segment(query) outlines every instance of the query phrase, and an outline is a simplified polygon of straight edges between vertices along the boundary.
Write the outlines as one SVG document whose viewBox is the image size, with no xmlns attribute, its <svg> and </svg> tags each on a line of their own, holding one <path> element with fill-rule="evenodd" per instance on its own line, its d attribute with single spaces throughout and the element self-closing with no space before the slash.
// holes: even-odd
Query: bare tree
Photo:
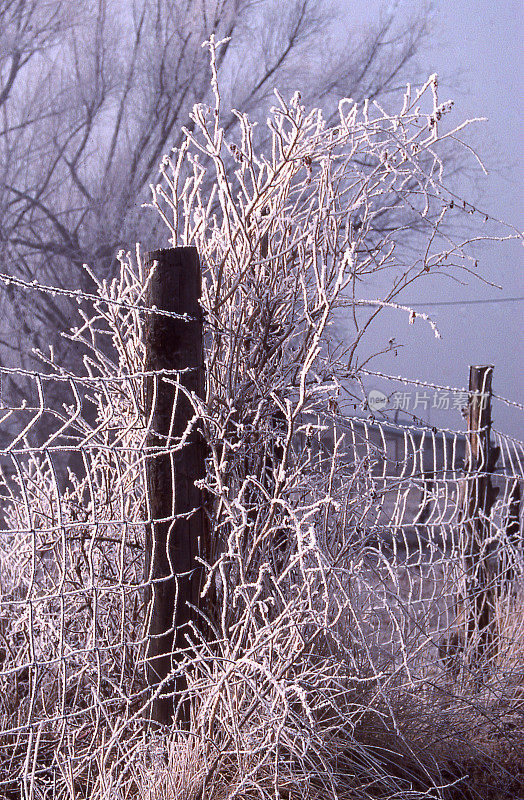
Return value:
<svg viewBox="0 0 524 800">
<path fill-rule="evenodd" d="M 135 0 L 118 3 L 101 0 L 0 0 L 0 63 L 1 149 L 0 200 L 1 272 L 24 281 L 87 290 L 94 288 L 82 265 L 86 262 L 99 278 L 113 276 L 118 250 L 132 248 L 138 239 L 146 246 L 162 244 L 165 235 L 154 215 L 145 219 L 140 205 L 149 198 L 149 183 L 156 182 L 161 154 L 184 141 L 182 129 L 194 104 L 207 101 L 209 93 L 209 64 L 201 43 L 213 34 L 219 39 L 231 37 L 217 57 L 226 105 L 264 117 L 265 102 L 276 85 L 284 91 L 299 88 L 305 100 L 321 104 L 328 119 L 336 112 L 339 96 L 379 98 L 393 91 L 410 68 L 413 57 L 427 33 L 427 8 L 400 30 L 393 12 L 361 34 L 337 32 L 326 3 L 302 0 L 283 3 L 272 0 L 177 0 Z M 10 361 L 10 352 L 53 344 L 65 362 L 76 359 L 70 344 L 65 352 L 55 332 L 67 328 L 71 313 L 69 301 L 48 294 L 19 292 L 15 283 L 2 290 L 3 329 L 0 343 L 2 362 Z M 225 122 L 226 129 L 238 123 L 233 114 Z"/>
</svg>

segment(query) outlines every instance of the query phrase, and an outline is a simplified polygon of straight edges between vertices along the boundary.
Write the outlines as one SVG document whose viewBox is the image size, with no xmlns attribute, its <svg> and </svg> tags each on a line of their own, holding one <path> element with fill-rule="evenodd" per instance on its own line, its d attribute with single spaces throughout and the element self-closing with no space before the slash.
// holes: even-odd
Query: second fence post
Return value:
<svg viewBox="0 0 524 800">
<path fill-rule="evenodd" d="M 145 322 L 146 370 L 146 416 L 149 425 L 146 468 L 149 521 L 146 532 L 145 573 L 148 616 L 147 679 L 152 692 L 162 684 L 161 690 L 152 702 L 149 718 L 157 724 L 170 724 L 176 711 L 179 720 L 187 719 L 187 702 L 181 700 L 186 685 L 180 662 L 190 643 L 187 638 L 188 623 L 196 618 L 191 606 L 198 606 L 201 575 L 197 560 L 204 536 L 205 524 L 201 490 L 194 484 L 205 475 L 205 449 L 197 426 L 189 426 L 195 412 L 189 396 L 191 392 L 201 397 L 204 390 L 203 338 L 202 314 L 199 302 L 201 291 L 201 272 L 197 250 L 191 246 L 149 252 L 144 263 L 147 272 L 156 261 L 148 293 L 148 306 L 177 315 L 188 315 L 189 320 L 153 313 L 147 314 Z"/>
<path fill-rule="evenodd" d="M 490 653 L 494 615 L 494 593 L 493 578 L 488 570 L 489 517 L 496 494 L 491 481 L 491 474 L 498 455 L 498 449 L 491 446 L 491 405 L 493 366 L 470 366 L 467 445 L 466 452 L 466 476 L 464 506 L 464 568 L 466 585 L 465 598 L 465 623 L 466 645 L 472 648 L 471 653 L 486 656 Z"/>
</svg>

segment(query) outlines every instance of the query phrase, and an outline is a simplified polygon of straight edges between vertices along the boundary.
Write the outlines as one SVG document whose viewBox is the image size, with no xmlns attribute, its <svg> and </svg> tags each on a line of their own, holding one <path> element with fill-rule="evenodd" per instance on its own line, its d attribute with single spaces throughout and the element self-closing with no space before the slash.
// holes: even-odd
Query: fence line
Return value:
<svg viewBox="0 0 524 800">
<path fill-rule="evenodd" d="M 24 378 L 30 405 L 10 403 L 7 387 L 1 403 L 0 496 L 0 709 L 3 737 L 0 747 L 0 785 L 7 796 L 15 796 L 33 763 L 33 782 L 51 797 L 62 759 L 70 758 L 74 782 L 88 782 L 107 749 L 117 758 L 122 741 L 139 741 L 145 716 L 155 716 L 155 704 L 170 702 L 179 725 L 184 702 L 193 703 L 206 679 L 221 681 L 235 665 L 238 686 L 251 684 L 254 654 L 285 645 L 291 635 L 288 606 L 312 624 L 320 613 L 315 597 L 323 597 L 323 614 L 353 619 L 340 641 L 367 652 L 368 668 L 388 682 L 403 671 L 414 686 L 443 674 L 465 680 L 471 665 L 466 620 L 480 593 L 492 592 L 492 628 L 506 627 L 491 658 L 498 668 L 500 684 L 516 670 L 514 649 L 521 637 L 513 610 L 522 590 L 522 514 L 519 497 L 524 479 L 524 444 L 495 431 L 492 435 L 501 455 L 491 478 L 500 491 L 489 513 L 463 499 L 487 474 L 481 461 L 465 470 L 469 444 L 465 432 L 413 427 L 328 413 L 320 401 L 301 412 L 282 403 L 270 418 L 264 411 L 242 419 L 237 408 L 220 419 L 185 382 L 192 370 L 166 367 L 140 369 L 140 353 L 113 375 L 68 376 L 2 368 L 4 374 Z M 215 538 L 207 551 L 200 541 L 193 557 L 208 564 L 190 620 L 185 620 L 186 638 L 155 682 L 151 676 L 151 642 L 166 630 L 151 630 L 151 595 L 158 598 L 166 581 L 179 588 L 182 573 L 194 571 L 196 560 L 182 570 L 170 554 L 158 575 L 146 567 L 148 528 L 164 526 L 167 538 L 203 510 L 196 500 L 182 507 L 171 496 L 161 510 L 151 508 L 146 471 L 162 457 L 176 486 L 175 463 L 197 430 L 205 434 L 217 486 L 201 475 L 203 488 L 216 499 L 206 509 Z M 485 535 L 476 557 L 483 566 L 484 584 L 472 594 L 465 562 L 464 527 L 482 524 Z M 185 422 L 178 428 L 170 417 L 165 430 L 157 427 L 154 408 L 164 388 L 175 404 L 185 396 Z M 250 644 L 249 631 L 255 617 L 260 623 L 255 644 Z M 245 609 L 241 627 L 232 615 L 240 603 Z M 278 471 L 285 450 L 288 466 Z M 215 580 L 215 595 L 205 594 Z M 179 624 L 172 618 L 171 636 Z"/>
</svg>

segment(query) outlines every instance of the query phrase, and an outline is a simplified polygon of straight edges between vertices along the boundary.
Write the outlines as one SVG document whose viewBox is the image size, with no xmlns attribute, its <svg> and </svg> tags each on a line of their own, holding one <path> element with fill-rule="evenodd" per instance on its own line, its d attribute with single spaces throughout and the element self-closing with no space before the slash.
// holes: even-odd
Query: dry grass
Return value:
<svg viewBox="0 0 524 800">
<path fill-rule="evenodd" d="M 163 800 L 174 797 L 184 800 L 255 800 L 274 797 L 278 800 L 322 800 L 327 797 L 343 800 L 381 800 L 385 798 L 459 800 L 515 800 L 524 794 L 524 722 L 521 705 L 498 707 L 485 688 L 475 695 L 458 692 L 457 687 L 444 683 L 409 691 L 403 686 L 389 692 L 385 701 L 372 680 L 346 693 L 339 691 L 336 700 L 338 706 L 332 716 L 314 713 L 312 727 L 308 734 L 310 749 L 304 746 L 304 736 L 296 729 L 280 730 L 280 749 L 277 764 L 263 731 L 275 724 L 270 720 L 252 719 L 244 735 L 252 750 L 227 754 L 210 775 L 220 737 L 211 746 L 190 732 L 176 731 L 135 749 L 124 787 L 118 787 L 117 773 L 100 778 L 99 797 L 120 799 Z"/>
</svg>

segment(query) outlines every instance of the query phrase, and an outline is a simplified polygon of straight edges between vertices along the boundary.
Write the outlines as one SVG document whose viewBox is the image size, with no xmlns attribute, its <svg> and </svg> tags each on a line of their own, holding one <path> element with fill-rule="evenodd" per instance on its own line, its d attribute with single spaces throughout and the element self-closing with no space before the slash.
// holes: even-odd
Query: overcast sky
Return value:
<svg viewBox="0 0 524 800">
<path fill-rule="evenodd" d="M 440 80 L 440 100 L 455 99 L 454 119 L 483 116 L 489 120 L 478 125 L 471 137 L 489 169 L 489 175 L 474 186 L 463 180 L 463 196 L 472 196 L 476 206 L 524 230 L 524 217 L 521 197 L 523 128 L 522 115 L 522 2 L 515 0 L 436 0 L 434 7 L 435 25 L 430 46 L 419 56 L 418 61 L 425 75 L 438 72 Z M 467 385 L 469 364 L 495 364 L 493 385 L 496 394 L 522 401 L 522 332 L 523 304 L 516 303 L 446 306 L 430 306 L 423 308 L 437 323 L 443 337 L 440 341 L 423 325 L 404 326 L 404 321 L 390 317 L 380 323 L 382 332 L 390 323 L 392 333 L 410 346 L 400 350 L 397 359 L 375 363 L 386 371 L 436 383 L 460 387 Z M 515 241 L 499 246 L 484 246 L 479 252 L 479 270 L 502 289 L 486 286 L 472 278 L 465 287 L 443 280 L 414 289 L 409 297 L 415 302 L 506 298 L 524 295 L 522 275 L 522 246 Z M 414 0 L 399 0 L 398 4 L 383 0 L 341 0 L 341 10 L 350 25 L 372 23 L 380 12 L 396 5 L 398 14 L 407 17 L 409 10 L 422 5 Z M 494 406 L 494 426 L 522 439 L 524 414 L 496 402 Z M 431 421 L 454 428 L 462 428 L 463 422 L 458 412 L 450 410 Z M 377 378 L 373 386 L 378 389 L 385 388 Z"/>
</svg>

